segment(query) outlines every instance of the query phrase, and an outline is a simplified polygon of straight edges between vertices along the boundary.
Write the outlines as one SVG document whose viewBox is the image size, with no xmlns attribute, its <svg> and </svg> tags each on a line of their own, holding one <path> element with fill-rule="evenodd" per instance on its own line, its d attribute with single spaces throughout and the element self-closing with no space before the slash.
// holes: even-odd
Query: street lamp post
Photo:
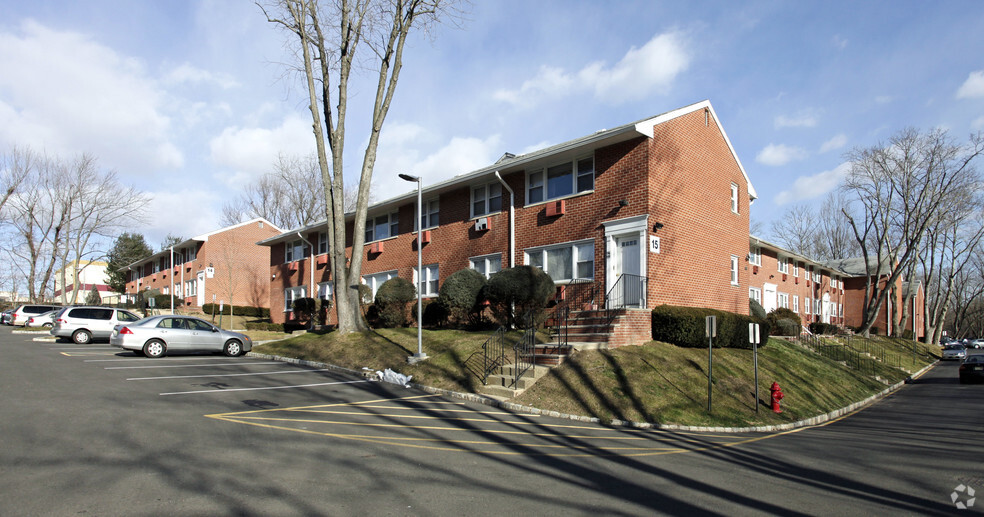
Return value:
<svg viewBox="0 0 984 517">
<path fill-rule="evenodd" d="M 417 285 L 417 338 L 418 350 L 416 354 L 407 360 L 412 364 L 428 358 L 422 351 L 422 289 L 423 281 L 422 258 L 422 198 L 421 177 L 400 173 L 399 177 L 404 180 L 417 183 L 417 246 L 418 250 Z"/>
</svg>

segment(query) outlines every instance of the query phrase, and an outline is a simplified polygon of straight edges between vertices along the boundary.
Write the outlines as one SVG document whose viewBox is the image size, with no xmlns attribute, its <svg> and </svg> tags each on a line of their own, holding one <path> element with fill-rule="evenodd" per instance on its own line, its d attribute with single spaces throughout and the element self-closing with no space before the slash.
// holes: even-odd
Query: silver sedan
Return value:
<svg viewBox="0 0 984 517">
<path fill-rule="evenodd" d="M 115 326 L 110 338 L 111 345 L 151 358 L 161 357 L 169 352 L 200 351 L 222 352 L 229 356 L 239 356 L 251 350 L 252 342 L 246 335 L 221 329 L 199 318 L 176 315 L 164 315 L 145 318 L 135 322 Z"/>
</svg>

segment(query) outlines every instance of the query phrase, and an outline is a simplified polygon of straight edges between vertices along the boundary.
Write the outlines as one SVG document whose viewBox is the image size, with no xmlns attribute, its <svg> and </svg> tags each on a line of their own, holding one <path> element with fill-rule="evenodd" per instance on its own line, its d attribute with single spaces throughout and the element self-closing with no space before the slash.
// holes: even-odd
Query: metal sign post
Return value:
<svg viewBox="0 0 984 517">
<path fill-rule="evenodd" d="M 707 411 L 710 413 L 712 409 L 712 383 L 713 353 L 712 355 L 713 338 L 716 337 L 716 316 L 706 316 L 706 323 L 705 334 L 708 339 L 708 394 L 707 398 L 708 402 L 708 407 Z"/>
<path fill-rule="evenodd" d="M 755 396 L 755 412 L 759 413 L 759 383 L 758 372 L 757 349 L 760 339 L 760 335 L 759 324 L 753 323 L 749 323 L 749 341 L 752 345 L 753 349 L 753 362 L 754 374 Z"/>
</svg>

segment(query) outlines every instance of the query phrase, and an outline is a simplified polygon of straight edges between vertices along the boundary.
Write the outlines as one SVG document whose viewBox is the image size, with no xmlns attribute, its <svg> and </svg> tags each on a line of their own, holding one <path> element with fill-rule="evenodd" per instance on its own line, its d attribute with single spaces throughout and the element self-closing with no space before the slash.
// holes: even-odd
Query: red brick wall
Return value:
<svg viewBox="0 0 984 517">
<path fill-rule="evenodd" d="M 793 259 L 788 269 L 788 273 L 784 274 L 779 271 L 779 255 L 772 249 L 761 248 L 761 266 L 756 266 L 743 261 L 743 267 L 747 267 L 751 286 L 763 290 L 766 283 L 777 285 L 777 293 L 785 293 L 789 295 L 789 308 L 793 310 L 793 295 L 798 296 L 799 300 L 798 312 L 804 325 L 814 322 L 823 321 L 822 316 L 816 314 L 814 300 L 822 300 L 824 294 L 829 294 L 830 310 L 830 324 L 843 325 L 845 320 L 841 318 L 838 304 L 844 304 L 845 319 L 852 312 L 847 299 L 848 291 L 843 287 L 832 288 L 831 271 L 820 270 L 822 280 L 818 283 L 813 280 L 813 273 L 817 272 L 817 268 L 809 270 L 806 263 Z M 806 312 L 805 299 L 810 299 L 810 312 Z M 783 256 L 784 261 L 791 257 Z"/>
</svg>

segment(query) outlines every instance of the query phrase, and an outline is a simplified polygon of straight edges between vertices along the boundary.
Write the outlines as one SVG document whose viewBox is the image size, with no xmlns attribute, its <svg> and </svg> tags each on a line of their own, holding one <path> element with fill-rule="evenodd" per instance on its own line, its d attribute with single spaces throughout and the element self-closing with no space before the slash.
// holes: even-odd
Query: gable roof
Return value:
<svg viewBox="0 0 984 517">
<path fill-rule="evenodd" d="M 247 221 L 235 224 L 202 234 L 172 245 L 166 249 L 122 267 L 121 270 L 129 269 L 139 265 L 151 262 L 162 257 L 169 256 L 172 248 L 183 248 L 197 242 L 207 242 L 210 236 L 216 235 L 222 233 L 247 225 L 254 223 L 263 223 L 281 234 L 283 230 L 264 218 L 259 217 Z"/>
</svg>

